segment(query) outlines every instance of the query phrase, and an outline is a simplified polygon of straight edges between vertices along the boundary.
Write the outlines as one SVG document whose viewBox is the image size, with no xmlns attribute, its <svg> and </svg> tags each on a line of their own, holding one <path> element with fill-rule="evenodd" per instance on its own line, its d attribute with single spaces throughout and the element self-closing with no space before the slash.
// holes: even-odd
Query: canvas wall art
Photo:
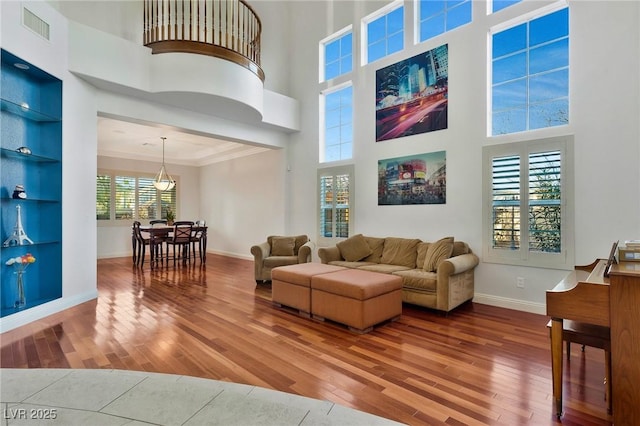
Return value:
<svg viewBox="0 0 640 426">
<path fill-rule="evenodd" d="M 447 129 L 448 83 L 448 45 L 446 44 L 376 71 L 376 142 L 443 129 Z"/>
<path fill-rule="evenodd" d="M 378 161 L 378 205 L 438 204 L 446 204 L 446 151 L 439 151 L 430 153 L 395 158 Z"/>
</svg>

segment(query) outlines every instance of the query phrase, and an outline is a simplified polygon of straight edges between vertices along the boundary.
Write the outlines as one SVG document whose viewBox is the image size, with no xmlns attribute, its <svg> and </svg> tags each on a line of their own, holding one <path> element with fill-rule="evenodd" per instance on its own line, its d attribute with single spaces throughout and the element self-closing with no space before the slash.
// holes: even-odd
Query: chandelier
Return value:
<svg viewBox="0 0 640 426">
<path fill-rule="evenodd" d="M 153 183 L 154 187 L 160 191 L 167 191 L 172 189 L 175 185 L 175 180 L 166 172 L 165 163 L 165 154 L 164 149 L 166 137 L 161 137 L 162 141 L 163 150 L 162 161 L 162 165 L 158 173 L 155 178 Z"/>
</svg>

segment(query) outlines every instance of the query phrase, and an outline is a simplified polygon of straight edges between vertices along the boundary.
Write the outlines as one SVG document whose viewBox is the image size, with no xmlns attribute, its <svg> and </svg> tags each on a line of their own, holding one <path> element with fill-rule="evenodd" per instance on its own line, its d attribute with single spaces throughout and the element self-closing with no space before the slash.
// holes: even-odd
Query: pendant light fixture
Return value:
<svg viewBox="0 0 640 426">
<path fill-rule="evenodd" d="M 163 150 L 162 161 L 162 165 L 153 183 L 154 187 L 160 191 L 167 191 L 172 189 L 175 185 L 175 180 L 166 172 L 165 163 L 165 158 L 164 149 L 166 137 L 161 137 L 162 141 Z"/>
</svg>

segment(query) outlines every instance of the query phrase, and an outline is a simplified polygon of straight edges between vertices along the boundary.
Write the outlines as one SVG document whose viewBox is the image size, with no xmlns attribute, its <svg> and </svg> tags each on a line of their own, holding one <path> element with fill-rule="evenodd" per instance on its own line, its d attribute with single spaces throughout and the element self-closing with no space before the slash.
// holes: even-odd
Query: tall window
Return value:
<svg viewBox="0 0 640 426">
<path fill-rule="evenodd" d="M 489 200 L 489 210 L 485 212 L 485 225 L 487 232 L 484 251 L 488 261 L 534 266 L 559 267 L 572 267 L 568 254 L 574 253 L 568 242 L 572 240 L 571 229 L 572 190 L 571 179 L 572 148 L 568 138 L 555 138 L 550 140 L 531 142 L 518 142 L 512 144 L 484 147 L 485 183 L 485 199 Z"/>
<path fill-rule="evenodd" d="M 347 29 L 320 42 L 320 52 L 321 58 L 320 63 L 324 65 L 319 81 L 329 80 L 352 71 L 353 63 L 353 35 L 350 26 Z"/>
<path fill-rule="evenodd" d="M 431 0 L 419 0 L 419 34 L 418 41 L 424 41 L 471 22 L 472 18 L 472 0 L 441 0 L 437 1 Z"/>
<path fill-rule="evenodd" d="M 521 2 L 523 0 L 493 0 L 491 3 L 492 9 L 492 13 L 493 13 L 497 12 L 514 4 Z"/>
<path fill-rule="evenodd" d="M 363 55 L 363 63 L 370 63 L 403 49 L 404 45 L 404 10 L 402 1 L 395 1 L 388 6 L 363 19 L 363 34 L 365 34 L 366 44 L 366 55 Z"/>
<path fill-rule="evenodd" d="M 353 166 L 318 169 L 319 200 L 319 241 L 336 238 L 348 238 L 351 233 L 351 217 L 353 213 L 353 201 L 354 197 L 353 186 Z"/>
<path fill-rule="evenodd" d="M 569 18 L 568 7 L 564 8 L 513 27 L 492 33 L 492 106 L 491 135 L 498 135 L 569 124 Z"/>
<path fill-rule="evenodd" d="M 169 191 L 158 192 L 153 185 L 154 177 L 131 174 L 123 174 L 115 172 L 101 172 L 97 176 L 96 220 L 101 221 L 128 221 L 137 220 L 144 221 L 154 219 L 166 218 L 167 208 L 175 213 L 177 208 L 176 187 Z"/>
<path fill-rule="evenodd" d="M 319 110 L 324 111 L 322 134 L 323 133 L 324 146 L 320 153 L 320 162 L 327 162 L 343 160 L 352 158 L 353 138 L 353 90 L 350 82 L 327 91 L 321 96 L 321 101 L 325 105 Z"/>
</svg>

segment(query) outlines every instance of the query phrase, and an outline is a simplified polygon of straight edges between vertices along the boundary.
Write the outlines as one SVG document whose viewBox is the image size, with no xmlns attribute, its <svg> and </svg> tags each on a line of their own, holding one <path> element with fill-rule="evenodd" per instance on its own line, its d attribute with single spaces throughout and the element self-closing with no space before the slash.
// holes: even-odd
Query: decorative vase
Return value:
<svg viewBox="0 0 640 426">
<path fill-rule="evenodd" d="M 23 277 L 24 271 L 16 271 L 17 279 L 17 299 L 15 302 L 14 307 L 19 309 L 25 307 L 26 301 L 24 292 L 24 288 Z"/>
</svg>

